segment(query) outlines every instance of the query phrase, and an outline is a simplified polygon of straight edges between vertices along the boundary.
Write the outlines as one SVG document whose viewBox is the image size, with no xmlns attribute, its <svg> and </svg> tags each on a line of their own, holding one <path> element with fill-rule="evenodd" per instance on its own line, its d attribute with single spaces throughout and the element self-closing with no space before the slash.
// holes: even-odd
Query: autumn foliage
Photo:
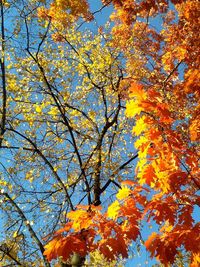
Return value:
<svg viewBox="0 0 200 267">
<path fill-rule="evenodd" d="M 46 246 L 45 254 L 48 260 L 51 260 L 61 256 L 64 261 L 68 260 L 73 253 L 79 253 L 83 258 L 90 252 L 98 250 L 110 260 L 113 260 L 121 255 L 124 259 L 128 257 L 128 245 L 130 245 L 133 240 L 136 240 L 139 234 L 139 220 L 142 219 L 142 213 L 139 207 L 143 207 L 146 199 L 144 195 L 141 195 L 143 188 L 137 185 L 132 181 L 126 181 L 122 183 L 122 187 L 116 196 L 117 198 L 108 208 L 107 212 L 103 213 L 99 207 L 93 206 L 78 206 L 76 210 L 68 213 L 67 217 L 69 221 L 64 227 L 55 232 L 55 236 Z"/>
<path fill-rule="evenodd" d="M 145 246 L 150 252 L 152 257 L 156 257 L 166 266 L 173 263 L 180 247 L 183 246 L 190 254 L 190 266 L 198 266 L 200 262 L 200 224 L 192 218 L 195 205 L 199 206 L 200 200 L 198 192 L 200 186 L 198 160 L 199 156 L 198 142 L 200 137 L 199 119 L 200 91 L 199 85 L 200 75 L 198 68 L 199 64 L 199 49 L 200 45 L 198 35 L 200 6 L 198 1 L 172 1 L 175 9 L 170 10 L 167 1 L 112 1 L 115 9 L 111 17 L 116 24 L 113 29 L 113 45 L 121 47 L 127 57 L 127 65 L 130 75 L 129 99 L 127 99 L 126 116 L 136 119 L 133 134 L 138 137 L 134 145 L 138 150 L 138 160 L 136 168 L 134 181 L 124 181 L 114 201 L 104 213 L 95 206 L 79 207 L 68 214 L 68 223 L 61 229 L 56 232 L 54 238 L 46 246 L 45 254 L 48 260 L 62 256 L 65 261 L 75 252 L 83 256 L 96 249 L 100 250 L 106 258 L 112 260 L 119 256 L 128 257 L 128 247 L 140 234 L 140 221 L 153 221 L 159 225 L 159 232 L 151 234 L 145 242 Z M 162 31 L 159 33 L 139 18 L 149 19 L 161 14 L 165 14 Z M 142 56 L 138 58 L 132 51 L 135 51 Z"/>
<path fill-rule="evenodd" d="M 167 267 L 173 264 L 182 252 L 188 255 L 189 266 L 194 267 L 200 266 L 200 225 L 196 210 L 200 205 L 200 171 L 199 167 L 200 115 L 200 44 L 198 32 L 200 28 L 200 2 L 196 0 L 143 0 L 139 1 L 133 0 L 102 0 L 103 7 L 112 6 L 112 12 L 110 19 L 113 25 L 109 33 L 111 37 L 107 40 L 107 29 L 103 27 L 99 28 L 99 34 L 108 47 L 110 52 L 118 49 L 123 56 L 123 65 L 126 75 L 121 75 L 117 82 L 113 79 L 106 94 L 116 93 L 126 102 L 125 115 L 133 126 L 132 133 L 134 140 L 132 144 L 137 151 L 137 161 L 132 172 L 132 180 L 121 178 L 115 182 L 119 190 L 112 198 L 112 202 L 108 204 L 101 201 L 103 190 L 98 183 L 87 187 L 87 178 L 85 191 L 89 202 L 74 207 L 72 203 L 66 215 L 66 223 L 61 224 L 59 229 L 43 238 L 46 243 L 44 254 L 48 262 L 58 259 L 70 264 L 71 257 L 76 253 L 85 260 L 91 253 L 98 251 L 110 262 L 120 258 L 128 258 L 130 245 L 140 239 L 152 258 L 156 258 L 160 263 Z M 41 6 L 36 10 L 41 28 L 51 24 L 52 30 L 51 34 L 52 42 L 64 46 L 66 42 L 79 57 L 82 49 L 74 48 L 67 38 L 67 29 L 80 19 L 87 22 L 93 20 L 94 16 L 87 1 L 55 0 L 48 6 Z M 92 48 L 97 44 L 91 46 L 85 54 L 90 55 L 87 60 L 80 60 L 80 64 L 91 84 L 95 86 L 96 73 L 91 79 L 89 63 L 95 68 L 99 68 L 101 74 L 105 75 L 106 71 L 100 66 L 112 63 L 112 58 L 93 66 L 94 57 Z M 77 152 L 81 172 L 80 177 L 84 176 L 85 168 L 95 152 L 99 155 L 94 163 L 96 169 L 95 176 L 101 171 L 102 148 L 99 144 L 104 137 L 103 133 L 88 162 L 82 163 Z M 57 109 L 64 116 L 63 107 L 69 96 L 62 96 L 63 104 L 59 110 L 59 102 L 54 96 L 56 105 L 46 113 L 56 119 Z M 143 226 L 152 224 L 158 231 L 153 231 L 146 240 L 142 239 Z M 39 60 L 30 53 L 41 73 L 47 89 L 51 89 Z M 112 118 L 106 115 L 105 131 L 117 123 L 117 117 Z M 75 128 L 67 118 L 64 122 L 67 126 L 73 140 L 72 130 Z M 81 112 L 78 108 L 73 108 L 73 116 L 79 116 Z M 41 106 L 36 106 L 36 112 L 42 114 Z M 113 177 L 110 177 L 105 190 L 113 181 Z M 91 124 L 96 125 L 91 114 L 89 120 Z M 53 173 L 57 175 L 56 170 L 52 167 Z M 72 199 L 67 195 L 66 202 Z M 158 27 L 158 20 L 163 24 Z M 122 68 L 117 71 L 122 74 Z M 61 189 L 65 187 L 61 182 Z M 75 141 L 74 150 L 77 149 Z M 103 87 L 97 87 L 100 91 Z M 87 119 L 86 114 L 82 112 Z"/>
</svg>

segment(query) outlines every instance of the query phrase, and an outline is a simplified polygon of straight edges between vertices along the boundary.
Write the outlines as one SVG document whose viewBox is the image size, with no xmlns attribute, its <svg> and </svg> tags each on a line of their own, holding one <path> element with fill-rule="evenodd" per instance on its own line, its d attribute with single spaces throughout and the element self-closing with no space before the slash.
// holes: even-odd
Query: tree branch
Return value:
<svg viewBox="0 0 200 267">
<path fill-rule="evenodd" d="M 135 155 L 123 164 L 116 170 L 113 173 L 109 179 L 106 183 L 101 189 L 101 193 L 103 193 L 107 188 L 110 184 L 111 183 L 115 184 L 118 188 L 121 188 L 121 186 L 112 179 L 115 177 L 116 173 L 117 173 L 125 167 L 135 159 L 138 157 L 138 154 Z"/>
<path fill-rule="evenodd" d="M 54 176 L 59 183 L 61 187 L 64 191 L 66 195 L 66 197 L 71 209 L 74 210 L 73 204 L 72 203 L 68 192 L 66 187 L 59 176 L 50 162 L 44 155 L 34 142 L 29 138 L 17 131 L 12 128 L 9 128 L 7 129 L 17 134 L 22 137 L 22 138 L 26 140 L 33 146 L 35 151 L 44 161 L 49 167 L 54 175 Z"/>
<path fill-rule="evenodd" d="M 5 62 L 5 35 L 4 20 L 4 16 L 3 1 L 1 0 L 0 3 L 1 22 L 1 57 L 0 61 L 2 77 L 2 83 L 3 95 L 2 102 L 3 100 L 2 109 L 2 116 L 0 126 L 0 147 L 1 147 L 3 139 L 3 136 L 5 132 L 6 116 L 6 110 L 7 98 L 6 85 L 6 81 Z"/>
<path fill-rule="evenodd" d="M 27 219 L 23 212 L 16 203 L 9 195 L 8 193 L 4 193 L 0 192 L 0 195 L 2 195 L 6 198 L 8 199 L 8 200 L 11 204 L 17 211 L 23 221 L 29 232 L 32 238 L 34 239 L 40 250 L 46 267 L 50 267 L 50 265 L 43 254 L 44 253 L 44 249 L 43 245 L 36 234 L 31 225 L 29 224 Z"/>
</svg>

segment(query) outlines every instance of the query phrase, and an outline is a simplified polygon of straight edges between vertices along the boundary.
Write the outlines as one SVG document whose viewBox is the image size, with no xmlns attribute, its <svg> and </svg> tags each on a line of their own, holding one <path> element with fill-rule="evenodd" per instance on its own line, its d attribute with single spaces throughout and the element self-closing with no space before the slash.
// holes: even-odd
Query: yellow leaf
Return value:
<svg viewBox="0 0 200 267">
<path fill-rule="evenodd" d="M 147 148 L 149 146 L 150 142 L 147 138 L 148 137 L 142 136 L 141 136 L 136 140 L 135 144 L 135 148 L 138 149 L 142 146 L 145 145 Z"/>
<path fill-rule="evenodd" d="M 53 115 L 53 116 L 58 114 L 58 111 L 56 107 L 51 107 L 50 111 L 48 113 L 49 115 Z"/>
<path fill-rule="evenodd" d="M 120 188 L 116 196 L 119 200 L 122 200 L 126 198 L 131 194 L 131 190 L 127 187 L 123 186 L 121 190 Z"/>
<path fill-rule="evenodd" d="M 42 111 L 42 110 L 41 106 L 37 105 L 35 110 L 37 111 L 35 112 L 41 113 Z"/>
<path fill-rule="evenodd" d="M 111 219 L 116 219 L 118 216 L 120 208 L 120 205 L 118 201 L 117 200 L 113 202 L 108 208 L 107 213 L 108 217 L 113 218 Z"/>
<path fill-rule="evenodd" d="M 137 120 L 135 126 L 133 128 L 133 133 L 137 136 L 139 135 L 146 130 L 147 130 L 148 126 L 145 122 L 144 119 L 145 121 L 145 116 L 143 116 Z"/>
<path fill-rule="evenodd" d="M 16 231 L 13 233 L 13 237 L 16 238 L 18 234 L 18 231 Z"/>
<path fill-rule="evenodd" d="M 126 107 L 126 116 L 129 117 L 133 117 L 137 114 L 140 114 L 143 109 L 144 108 L 140 107 L 138 101 L 134 100 L 131 100 L 127 102 Z"/>
</svg>

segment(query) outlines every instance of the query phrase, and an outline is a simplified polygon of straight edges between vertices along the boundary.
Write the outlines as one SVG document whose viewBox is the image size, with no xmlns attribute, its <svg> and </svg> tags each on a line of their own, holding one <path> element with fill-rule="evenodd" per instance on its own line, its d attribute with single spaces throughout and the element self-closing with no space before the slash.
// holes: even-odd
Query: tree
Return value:
<svg viewBox="0 0 200 267">
<path fill-rule="evenodd" d="M 1 123 L 1 210 L 6 219 L 5 224 L 6 234 L 0 248 L 2 262 L 19 266 L 69 266 L 98 265 L 105 261 L 104 266 L 117 266 L 121 258 L 128 258 L 130 243 L 142 241 L 152 257 L 156 257 L 164 266 L 168 266 L 186 255 L 190 266 L 198 266 L 200 259 L 200 224 L 194 216 L 194 209 L 200 204 L 199 191 L 200 187 L 198 161 L 199 153 L 199 77 L 199 42 L 197 34 L 199 26 L 198 10 L 200 2 L 193 0 L 167 2 L 163 0 L 157 1 L 103 1 L 103 6 L 98 10 L 92 11 L 86 1 L 20 1 L 1 1 L 1 74 L 2 78 Z M 113 4 L 112 22 L 99 27 L 93 26 L 90 31 L 86 26 L 86 22 L 95 21 L 95 15 Z M 142 227 L 149 222 L 153 223 L 158 231 L 152 233 L 147 240 L 143 240 Z M 163 21 L 162 30 L 154 29 L 157 18 Z M 7 24 L 12 22 L 12 27 L 7 28 Z"/>
</svg>

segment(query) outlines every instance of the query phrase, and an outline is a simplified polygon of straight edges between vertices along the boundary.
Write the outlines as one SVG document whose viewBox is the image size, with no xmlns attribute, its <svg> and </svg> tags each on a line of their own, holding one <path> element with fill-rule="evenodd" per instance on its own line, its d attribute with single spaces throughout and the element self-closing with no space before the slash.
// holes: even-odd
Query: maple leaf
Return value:
<svg viewBox="0 0 200 267">
<path fill-rule="evenodd" d="M 200 223 L 196 223 L 193 227 L 189 228 L 183 229 L 181 234 L 179 236 L 182 240 L 182 245 L 183 243 L 187 251 L 192 251 L 194 253 L 199 253 L 200 249 Z"/>
<path fill-rule="evenodd" d="M 126 198 L 131 194 L 131 190 L 127 187 L 123 186 L 121 190 L 120 188 L 118 192 L 116 195 L 116 197 L 120 200 L 122 200 Z"/>
<path fill-rule="evenodd" d="M 134 117 L 137 113 L 138 115 L 143 111 L 143 107 L 141 107 L 139 102 L 135 100 L 131 100 L 127 102 L 126 107 L 126 116 L 129 117 Z"/>
<path fill-rule="evenodd" d="M 151 255 L 151 257 L 155 256 L 164 264 L 173 263 L 174 261 L 175 256 L 177 252 L 177 250 L 176 246 L 173 241 L 168 241 L 165 239 L 163 239 L 156 233 L 154 231 L 145 243 L 146 248 L 150 251 Z"/>
<path fill-rule="evenodd" d="M 99 248 L 100 252 L 106 255 L 107 259 L 112 260 L 113 260 L 117 257 L 116 256 L 121 254 L 122 256 L 122 257 L 126 258 L 128 255 L 127 251 L 127 247 L 123 238 L 115 237 L 117 238 L 108 238 L 105 240 L 101 240 L 99 243 Z"/>
<path fill-rule="evenodd" d="M 133 83 L 132 83 L 129 89 L 130 93 L 130 97 L 135 97 L 140 100 L 146 99 L 147 96 L 144 90 L 143 91 L 143 86 L 141 84 Z"/>
<path fill-rule="evenodd" d="M 147 184 L 151 186 L 152 185 L 154 185 L 154 180 L 156 177 L 155 171 L 153 166 L 152 165 L 149 165 L 145 166 L 140 175 L 141 175 L 144 180 L 145 178 L 146 184 Z"/>
<path fill-rule="evenodd" d="M 151 233 L 151 234 L 145 242 L 145 245 L 148 250 L 151 251 L 152 254 L 154 250 L 153 246 L 154 248 L 154 243 L 153 242 L 158 238 L 158 234 L 155 232 Z"/>
<path fill-rule="evenodd" d="M 169 221 L 169 223 L 173 225 L 175 221 L 176 217 L 176 212 L 178 208 L 178 205 L 177 205 L 172 197 L 166 197 L 166 199 L 164 200 L 160 199 L 160 200 L 158 199 L 150 201 L 146 207 L 144 213 L 149 211 L 150 213 L 149 218 L 152 216 L 158 224 L 159 224 L 164 221 Z"/>
<path fill-rule="evenodd" d="M 57 249 L 60 245 L 60 242 L 61 238 L 59 237 L 55 237 L 55 238 L 48 242 L 48 244 L 44 246 L 45 250 L 43 254 L 45 255 L 48 261 L 52 261 L 50 260 L 55 259 L 58 257 L 57 251 Z"/>
<path fill-rule="evenodd" d="M 148 130 L 148 124 L 144 121 L 146 121 L 146 116 L 143 116 L 139 118 L 136 122 L 135 126 L 133 128 L 133 134 L 137 135 L 137 136 L 141 134 L 143 132 Z"/>
<path fill-rule="evenodd" d="M 44 254 L 47 258 L 48 262 L 59 257 L 62 257 L 64 261 L 68 260 L 73 253 L 78 253 L 79 255 L 83 257 L 87 254 L 89 248 L 90 249 L 95 249 L 95 246 L 93 245 L 94 235 L 95 235 L 94 231 L 83 230 L 83 231 L 76 233 L 71 234 L 65 237 L 59 236 L 54 237 L 44 248 L 45 248 Z"/>
<path fill-rule="evenodd" d="M 115 223 L 114 225 L 114 221 L 102 220 L 104 221 L 99 221 L 98 230 L 98 231 L 103 238 L 107 238 L 106 237 L 111 235 L 112 231 L 112 228 L 113 230 Z"/>
<path fill-rule="evenodd" d="M 115 201 L 108 207 L 107 212 L 108 217 L 112 218 L 113 219 L 117 219 L 119 215 L 120 209 L 120 204 L 117 200 Z"/>
<path fill-rule="evenodd" d="M 75 231 L 79 231 L 84 228 L 88 228 L 93 223 L 92 219 L 95 214 L 95 212 L 91 212 L 86 210 L 78 209 L 77 210 L 69 212 L 67 216 L 72 222 L 72 227 Z"/>
</svg>

